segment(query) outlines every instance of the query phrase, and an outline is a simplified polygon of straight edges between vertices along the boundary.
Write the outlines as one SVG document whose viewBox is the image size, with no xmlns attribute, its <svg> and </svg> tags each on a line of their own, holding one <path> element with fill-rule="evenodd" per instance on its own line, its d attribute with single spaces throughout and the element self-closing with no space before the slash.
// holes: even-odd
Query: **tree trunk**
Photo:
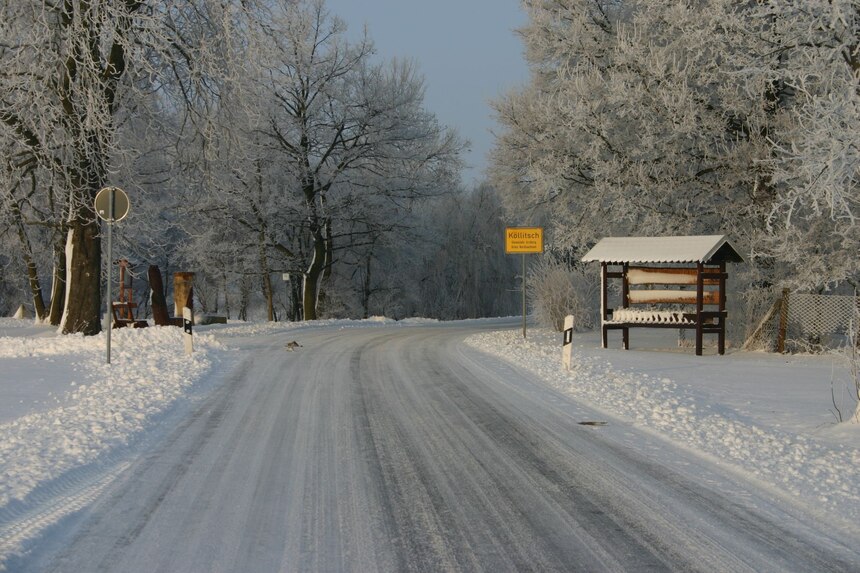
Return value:
<svg viewBox="0 0 860 573">
<path fill-rule="evenodd" d="M 229 290 L 226 272 L 222 272 L 222 284 L 224 295 L 224 304 L 226 316 L 227 320 L 231 319 L 230 308 Z"/>
<path fill-rule="evenodd" d="M 331 221 L 327 220 L 325 224 L 325 256 L 323 272 L 323 277 L 324 281 L 328 281 L 331 278 L 333 266 L 333 236 L 332 232 Z"/>
<path fill-rule="evenodd" d="M 291 281 L 291 313 L 292 311 L 291 320 L 295 322 L 303 320 L 303 314 L 301 302 L 301 297 L 303 281 L 300 274 L 295 281 Z"/>
<path fill-rule="evenodd" d="M 371 270 L 373 254 L 372 249 L 368 254 L 365 263 L 365 269 L 362 292 L 363 318 L 369 318 L 369 300 L 372 294 L 371 285 Z"/>
<path fill-rule="evenodd" d="M 65 249 L 62 243 L 56 242 L 54 249 L 53 276 L 52 280 L 51 299 L 49 321 L 52 326 L 59 326 L 62 318 L 65 304 L 66 280 L 66 262 Z"/>
<path fill-rule="evenodd" d="M 96 219 L 88 221 L 74 220 L 69 223 L 66 251 L 67 271 L 66 305 L 61 325 L 62 334 L 81 332 L 85 335 L 95 335 L 101 331 L 100 317 L 101 293 L 100 269 L 101 265 L 101 241 L 99 233 L 99 224 Z"/>
<path fill-rule="evenodd" d="M 25 264 L 27 271 L 28 282 L 33 300 L 36 318 L 40 321 L 44 319 L 47 314 L 38 273 L 38 269 L 33 257 L 31 245 L 25 229 L 24 224 L 20 216 L 20 210 L 16 209 L 18 217 L 16 219 L 18 233 L 21 244 Z"/>
<path fill-rule="evenodd" d="M 15 224 L 21 246 L 24 262 L 27 272 L 28 283 L 33 300 L 35 313 L 37 320 L 41 321 L 45 318 L 47 313 L 38 274 L 38 268 L 34 259 L 32 250 L 32 246 L 26 231 L 23 214 L 18 203 L 10 195 L 11 211 L 15 221 Z"/>
<path fill-rule="evenodd" d="M 263 293 L 266 301 L 267 313 L 267 321 L 270 322 L 276 321 L 274 312 L 273 289 L 272 290 L 271 276 L 269 272 L 264 272 L 262 277 L 263 289 Z"/>
<path fill-rule="evenodd" d="M 242 321 L 247 321 L 247 310 L 249 302 L 251 288 L 251 284 L 249 280 L 246 276 L 243 276 L 240 285 L 240 295 L 238 315 L 238 319 Z"/>
<path fill-rule="evenodd" d="M 259 244 L 260 251 L 259 255 L 260 271 L 262 280 L 263 294 L 266 302 L 267 312 L 267 321 L 271 322 L 275 321 L 274 310 L 273 289 L 271 279 L 271 273 L 268 264 L 265 249 L 264 235 L 261 233 Z"/>
<path fill-rule="evenodd" d="M 148 269 L 148 276 L 151 292 L 151 307 L 153 319 L 157 326 L 167 326 L 172 324 L 170 318 L 164 291 L 163 278 L 157 265 L 150 265 Z"/>
<path fill-rule="evenodd" d="M 326 255 L 326 242 L 321 229 L 316 229 L 313 235 L 313 245 L 314 253 L 310 264 L 304 276 L 303 293 L 303 298 L 304 320 L 316 320 L 320 285 L 325 267 Z"/>
<path fill-rule="evenodd" d="M 25 257 L 28 275 L 28 280 L 33 299 L 36 318 L 41 322 L 47 315 L 47 310 L 44 301 L 41 287 L 38 275 L 37 267 L 29 252 Z"/>
</svg>

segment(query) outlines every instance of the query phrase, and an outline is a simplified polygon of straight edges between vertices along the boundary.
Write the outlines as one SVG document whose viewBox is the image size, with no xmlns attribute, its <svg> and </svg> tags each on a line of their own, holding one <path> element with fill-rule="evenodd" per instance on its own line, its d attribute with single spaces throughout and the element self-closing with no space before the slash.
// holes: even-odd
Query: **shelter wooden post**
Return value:
<svg viewBox="0 0 860 573">
<path fill-rule="evenodd" d="M 628 277 L 629 265 L 625 262 L 622 266 L 622 308 L 626 309 L 629 308 L 629 282 Z M 622 337 L 623 347 L 625 350 L 629 350 L 629 330 L 626 326 L 622 328 Z"/>
<path fill-rule="evenodd" d="M 777 353 L 785 353 L 785 342 L 787 331 L 789 304 L 789 289 L 783 288 L 780 308 L 780 317 L 777 336 Z"/>
<path fill-rule="evenodd" d="M 609 317 L 608 314 L 608 296 L 607 275 L 608 271 L 607 267 L 607 263 L 603 262 L 601 265 L 601 319 L 602 341 L 602 348 L 607 348 L 608 342 L 608 338 L 607 334 L 608 330 L 606 323 Z"/>
<path fill-rule="evenodd" d="M 703 303 L 704 299 L 704 266 L 702 262 L 697 262 L 696 290 L 696 355 L 701 357 L 703 345 L 703 327 L 704 327 L 702 314 L 704 309 Z"/>
<path fill-rule="evenodd" d="M 725 330 L 726 302 L 726 279 L 727 275 L 726 270 L 726 265 L 725 261 L 721 261 L 719 267 L 720 272 L 719 285 L 719 290 L 720 294 L 719 298 L 720 328 L 718 335 L 718 353 L 722 356 L 725 352 L 725 340 L 726 334 Z"/>
</svg>

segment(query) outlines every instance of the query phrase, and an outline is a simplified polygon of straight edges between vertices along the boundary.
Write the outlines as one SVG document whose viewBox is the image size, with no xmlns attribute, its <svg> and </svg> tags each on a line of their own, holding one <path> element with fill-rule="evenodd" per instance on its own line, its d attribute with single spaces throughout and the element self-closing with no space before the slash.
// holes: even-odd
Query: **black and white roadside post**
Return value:
<svg viewBox="0 0 860 573">
<path fill-rule="evenodd" d="M 184 340 L 185 354 L 190 356 L 193 352 L 193 335 L 192 331 L 193 317 L 192 309 L 185 305 L 182 310 L 183 318 L 183 326 L 184 332 L 183 336 Z"/>
<path fill-rule="evenodd" d="M 111 287 L 112 276 L 112 229 L 113 223 L 122 220 L 128 213 L 130 204 L 127 195 L 122 189 L 115 187 L 105 187 L 100 190 L 95 197 L 94 208 L 98 217 L 107 222 L 107 246 L 106 299 L 106 310 L 104 320 L 104 328 L 106 332 L 106 363 L 111 364 L 111 336 L 113 311 Z"/>
<path fill-rule="evenodd" d="M 572 362 L 572 353 L 573 347 L 572 343 L 574 326 L 574 317 L 571 315 L 567 315 L 564 322 L 563 341 L 563 354 L 562 352 L 563 365 L 566 370 L 570 370 Z"/>
<path fill-rule="evenodd" d="M 522 306 L 523 320 L 522 324 L 523 332 L 523 338 L 527 338 L 527 311 L 526 288 L 526 254 L 531 253 L 541 253 L 544 251 L 543 234 L 543 227 L 507 227 L 505 235 L 505 250 L 506 254 L 522 254 Z"/>
</svg>

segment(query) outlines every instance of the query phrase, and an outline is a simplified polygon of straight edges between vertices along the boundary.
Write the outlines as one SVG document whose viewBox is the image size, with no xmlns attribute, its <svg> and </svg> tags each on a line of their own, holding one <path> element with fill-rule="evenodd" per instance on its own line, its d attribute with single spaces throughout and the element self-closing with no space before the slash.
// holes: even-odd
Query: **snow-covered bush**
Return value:
<svg viewBox="0 0 860 573">
<path fill-rule="evenodd" d="M 598 309 L 597 295 L 599 286 L 595 278 L 583 268 L 570 268 L 567 263 L 543 259 L 531 269 L 528 284 L 529 296 L 533 313 L 540 324 L 560 332 L 563 328 L 565 315 L 574 315 L 576 330 L 587 330 L 593 328 L 596 322 Z"/>
</svg>

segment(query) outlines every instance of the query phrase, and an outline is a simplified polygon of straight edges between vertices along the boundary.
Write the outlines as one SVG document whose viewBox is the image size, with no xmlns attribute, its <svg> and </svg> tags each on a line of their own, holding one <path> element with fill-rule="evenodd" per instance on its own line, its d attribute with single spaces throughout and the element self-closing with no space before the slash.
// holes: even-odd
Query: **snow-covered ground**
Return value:
<svg viewBox="0 0 860 573">
<path fill-rule="evenodd" d="M 848 420 L 855 409 L 849 393 L 850 376 L 846 361 L 834 355 L 780 355 L 752 352 L 732 352 L 720 357 L 710 348 L 711 355 L 696 357 L 692 348 L 678 349 L 676 330 L 640 329 L 631 331 L 631 351 L 620 350 L 620 333 L 610 333 L 610 349 L 600 349 L 599 332 L 574 335 L 574 351 L 571 372 L 561 369 L 561 334 L 532 329 L 524 341 L 521 331 L 479 334 L 466 339 L 468 343 L 538 374 L 547 384 L 607 415 L 607 419 L 655 432 L 724 467 L 745 474 L 788 503 L 803 506 L 813 514 L 859 535 L 860 511 L 860 424 L 849 422 L 838 423 L 834 401 Z"/>
<path fill-rule="evenodd" d="M 308 327 L 287 323 L 233 323 L 225 327 L 195 327 L 194 352 L 189 356 L 184 353 L 183 330 L 171 327 L 113 330 L 111 344 L 111 364 L 106 364 L 106 341 L 104 333 L 93 337 L 57 335 L 54 328 L 35 325 L 30 321 L 0 318 L 0 512 L 14 500 L 25 500 L 34 489 L 74 468 L 91 462 L 104 453 L 125 445 L 144 429 L 153 425 L 166 410 L 205 392 L 230 365 L 230 350 L 220 341 L 238 338 L 265 340 L 274 333 Z M 365 321 L 317 321 L 313 327 L 337 324 L 341 327 L 391 324 L 396 321 L 376 318 Z M 214 368 L 223 362 L 225 368 Z"/>
<path fill-rule="evenodd" d="M 678 350 L 666 331 L 635 331 L 632 335 L 635 350 L 600 349 L 597 332 L 575 335 L 575 365 L 569 373 L 561 369 L 560 334 L 532 328 L 524 341 L 519 329 L 470 335 L 467 344 L 503 358 L 537 374 L 547 384 L 604 414 L 600 421 L 629 425 L 657 434 L 688 448 L 691 452 L 760 482 L 786 503 L 804 506 L 860 537 L 860 450 L 856 446 L 860 425 L 836 422 L 831 396 L 831 384 L 847 418 L 853 407 L 842 391 L 847 388 L 848 370 L 833 356 L 780 356 L 732 351 L 725 356 L 693 356 L 692 349 Z M 321 321 L 308 325 L 234 323 L 195 328 L 195 354 L 185 356 L 180 328 L 123 329 L 112 332 L 112 365 L 105 364 L 105 337 L 58 336 L 53 329 L 14 319 L 0 319 L 0 571 L 5 558 L 22 550 L 30 538 L 97 494 L 96 488 L 83 493 L 63 484 L 79 472 L 120 471 L 121 463 L 147 435 L 157 433 L 161 421 L 180 414 L 208 393 L 239 362 L 234 347 L 269 346 L 304 328 L 353 328 L 395 324 L 392 320 L 378 318 L 365 321 Z M 22 515 L 67 489 L 82 500 L 41 515 L 22 528 Z M 397 324 L 414 325 L 425 321 L 409 320 Z"/>
</svg>

